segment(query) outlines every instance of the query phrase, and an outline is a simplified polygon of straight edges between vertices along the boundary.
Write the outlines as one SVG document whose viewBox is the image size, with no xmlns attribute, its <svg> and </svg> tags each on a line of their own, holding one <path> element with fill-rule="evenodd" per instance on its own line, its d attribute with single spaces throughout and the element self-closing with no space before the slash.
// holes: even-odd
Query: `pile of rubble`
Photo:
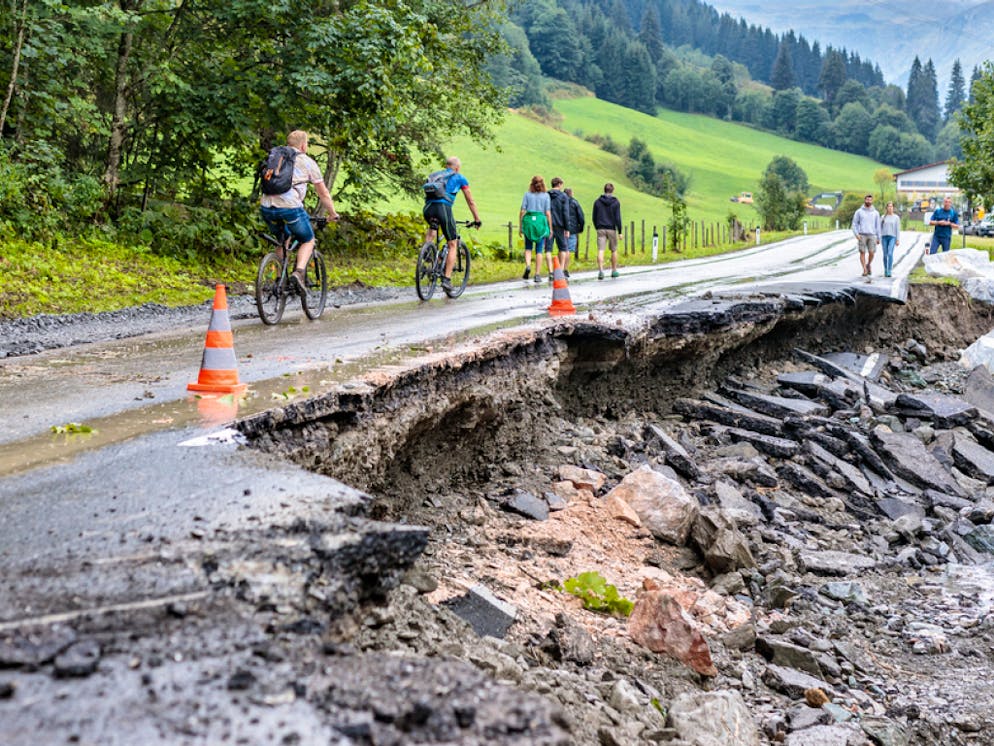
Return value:
<svg viewBox="0 0 994 746">
<path fill-rule="evenodd" d="M 959 373 L 953 364 L 921 368 L 924 352 L 914 340 L 900 347 L 901 357 L 796 353 L 801 364 L 766 381 L 730 379 L 717 391 L 674 401 L 674 416 L 560 422 L 554 451 L 564 462 L 549 483 L 547 462 L 530 468 L 513 461 L 477 496 L 478 504 L 438 527 L 421 569 L 433 579 L 415 612 L 413 593 L 391 619 L 417 618 L 422 630 L 429 607 L 464 616 L 503 663 L 490 660 L 484 667 L 563 705 L 578 742 L 711 744 L 783 742 L 797 746 L 846 744 L 979 743 L 994 722 L 982 703 L 992 666 L 994 576 L 984 566 L 994 554 L 994 414 L 994 383 L 984 369 Z M 553 581 L 595 569 L 636 604 L 628 619 L 585 611 Z M 409 631 L 400 649 L 480 658 L 479 652 Z M 360 647 L 387 648 L 399 643 L 390 625 L 360 634 Z M 428 496 L 419 521 L 456 506 L 441 494 Z"/>
</svg>

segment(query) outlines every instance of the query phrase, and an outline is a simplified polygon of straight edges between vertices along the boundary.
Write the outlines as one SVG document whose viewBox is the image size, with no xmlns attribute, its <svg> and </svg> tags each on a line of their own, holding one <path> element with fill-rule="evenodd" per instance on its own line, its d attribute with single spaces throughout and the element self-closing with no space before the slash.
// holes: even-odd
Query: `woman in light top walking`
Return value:
<svg viewBox="0 0 994 746">
<path fill-rule="evenodd" d="M 531 272 L 532 248 L 536 250 L 536 272 L 534 280 L 537 283 L 541 281 L 541 269 L 542 255 L 546 247 L 546 241 L 551 232 L 551 201 L 542 176 L 537 175 L 532 177 L 528 191 L 524 194 L 519 215 L 519 235 L 524 236 L 524 255 L 525 267 L 522 279 L 528 280 Z"/>
<path fill-rule="evenodd" d="M 891 277 L 893 264 L 894 247 L 899 244 L 900 224 L 900 217 L 896 214 L 893 201 L 886 204 L 886 211 L 881 221 L 881 237 L 885 277 Z"/>
</svg>

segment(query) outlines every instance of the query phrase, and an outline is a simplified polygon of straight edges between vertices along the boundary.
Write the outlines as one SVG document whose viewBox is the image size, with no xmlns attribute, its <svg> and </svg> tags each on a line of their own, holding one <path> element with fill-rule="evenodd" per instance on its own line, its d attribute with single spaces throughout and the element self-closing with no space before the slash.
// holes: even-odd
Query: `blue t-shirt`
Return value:
<svg viewBox="0 0 994 746">
<path fill-rule="evenodd" d="M 946 210 L 943 208 L 939 208 L 932 213 L 931 220 L 948 220 L 953 223 L 958 224 L 958 214 L 955 209 Z M 948 225 L 938 225 L 934 226 L 934 235 L 938 237 L 952 237 L 952 227 Z"/>
<path fill-rule="evenodd" d="M 446 194 L 450 196 L 448 200 L 437 199 L 428 201 L 428 204 L 453 204 L 459 192 L 463 186 L 469 186 L 468 180 L 460 173 L 453 173 L 449 178 L 446 184 Z"/>
</svg>

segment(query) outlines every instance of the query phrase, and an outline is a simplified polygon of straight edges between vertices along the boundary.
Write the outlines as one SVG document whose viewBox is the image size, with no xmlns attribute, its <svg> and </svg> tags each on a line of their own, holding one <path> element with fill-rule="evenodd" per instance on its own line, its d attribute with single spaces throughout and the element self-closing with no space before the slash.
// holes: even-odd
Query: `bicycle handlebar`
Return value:
<svg viewBox="0 0 994 746">
<path fill-rule="evenodd" d="M 480 228 L 483 222 L 479 221 L 455 221 L 457 225 L 473 228 Z"/>
</svg>

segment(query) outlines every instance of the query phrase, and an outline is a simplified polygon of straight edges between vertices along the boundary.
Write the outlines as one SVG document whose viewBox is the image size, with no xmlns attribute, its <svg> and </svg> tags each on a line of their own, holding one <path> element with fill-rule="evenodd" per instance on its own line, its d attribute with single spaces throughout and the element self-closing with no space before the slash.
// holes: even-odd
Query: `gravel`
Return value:
<svg viewBox="0 0 994 746">
<path fill-rule="evenodd" d="M 171 307 L 152 303 L 106 312 L 53 315 L 45 314 L 24 318 L 0 321 L 0 359 L 35 354 L 46 350 L 64 348 L 82 344 L 128 338 L 204 322 L 205 310 L 211 308 L 212 300 L 191 306 Z M 404 288 L 373 288 L 358 282 L 350 285 L 329 289 L 328 305 L 335 307 L 364 303 L 392 301 L 410 294 L 411 290 Z M 248 295 L 228 295 L 229 313 L 232 320 L 255 317 L 257 313 L 253 296 Z"/>
</svg>

